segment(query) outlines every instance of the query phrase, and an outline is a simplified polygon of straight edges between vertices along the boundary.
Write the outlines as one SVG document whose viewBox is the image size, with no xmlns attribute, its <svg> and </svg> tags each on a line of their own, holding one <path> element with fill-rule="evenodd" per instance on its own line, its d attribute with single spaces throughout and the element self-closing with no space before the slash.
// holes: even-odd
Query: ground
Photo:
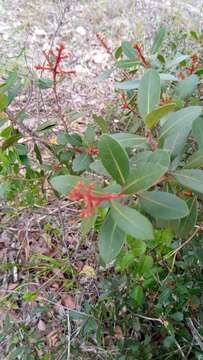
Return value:
<svg viewBox="0 0 203 360">
<path fill-rule="evenodd" d="M 66 78 L 60 89 L 60 100 L 64 108 L 73 113 L 71 128 L 83 131 L 87 123 L 91 121 L 91 113 L 104 113 L 111 102 L 116 100 L 113 90 L 113 80 L 110 79 L 100 84 L 96 84 L 96 76 L 112 64 L 112 58 L 101 45 L 96 36 L 97 32 L 104 38 L 112 52 L 124 39 L 135 39 L 149 45 L 155 32 L 163 23 L 169 27 L 175 24 L 176 28 L 200 30 L 203 26 L 203 3 L 197 0 L 183 1 L 169 0 L 165 1 L 141 0 L 62 1 L 40 0 L 29 1 L 25 0 L 0 0 L 1 21 L 0 26 L 0 53 L 1 57 L 0 72 L 3 73 L 4 69 L 17 64 L 34 72 L 34 66 L 43 61 L 43 51 L 63 40 L 69 56 L 67 65 L 76 70 L 76 75 L 70 80 Z M 48 203 L 31 209 L 13 209 L 2 203 L 0 246 L 0 258 L 2 263 L 19 263 L 10 269 L 5 266 L 1 272 L 1 292 L 2 302 L 9 308 L 11 321 L 14 328 L 18 322 L 37 328 L 48 349 L 56 348 L 61 336 L 66 337 L 68 350 L 70 339 L 64 333 L 65 325 L 71 326 L 65 308 L 74 310 L 81 315 L 84 301 L 97 296 L 98 290 L 96 281 L 97 273 L 97 260 L 95 256 L 96 243 L 93 236 L 86 242 L 81 237 L 79 231 L 79 216 L 74 204 L 51 197 Z M 26 127 L 34 128 L 44 121 L 46 116 L 55 119 L 56 114 L 49 96 L 39 101 L 40 93 L 33 92 L 29 102 L 26 94 L 24 101 L 29 103 L 29 117 L 26 121 Z M 94 359 L 94 345 L 85 343 L 80 345 L 86 355 L 80 359 Z M 80 323 L 72 331 L 72 338 L 77 337 L 80 327 Z M 98 359 L 106 359 L 102 349 L 97 349 Z M 0 310 L 0 325 L 5 318 L 5 313 Z M 25 57 L 15 57 L 25 48 Z M 43 316 L 42 304 L 47 307 Z M 3 350 L 9 343 L 5 341 L 2 346 Z M 32 309 L 39 309 L 34 314 Z M 43 350 L 38 350 L 40 357 Z M 33 300 L 31 306 L 28 300 Z M 13 333 L 9 336 L 13 339 Z"/>
</svg>

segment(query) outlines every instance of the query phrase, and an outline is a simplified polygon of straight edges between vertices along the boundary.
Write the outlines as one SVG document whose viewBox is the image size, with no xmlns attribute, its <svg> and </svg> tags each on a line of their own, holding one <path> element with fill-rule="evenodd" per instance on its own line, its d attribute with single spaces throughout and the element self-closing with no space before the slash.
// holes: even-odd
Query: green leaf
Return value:
<svg viewBox="0 0 203 360">
<path fill-rule="evenodd" d="M 188 55 L 184 55 L 179 53 L 171 60 L 169 60 L 166 64 L 166 69 L 169 69 L 177 67 L 181 62 L 189 59 L 189 56 Z"/>
<path fill-rule="evenodd" d="M 119 133 L 111 134 L 112 137 L 120 143 L 123 147 L 128 148 L 139 148 L 144 149 L 150 147 L 146 138 L 138 135 L 127 133 L 121 133 L 123 132 Z"/>
<path fill-rule="evenodd" d="M 143 275 L 144 273 L 149 272 L 150 268 L 151 269 L 153 265 L 153 260 L 152 256 L 146 255 L 144 255 L 140 260 L 138 265 L 138 269 L 137 270 L 139 275 Z"/>
<path fill-rule="evenodd" d="M 126 234 L 120 229 L 112 217 L 110 212 L 107 216 L 100 230 L 99 235 L 99 242 L 98 244 L 101 257 L 105 263 L 106 264 L 110 263 L 119 253 L 124 243 L 126 238 Z"/>
<path fill-rule="evenodd" d="M 160 135 L 159 140 L 163 140 L 163 147 L 169 151 L 175 156 L 180 156 L 184 148 L 186 140 L 191 130 L 193 122 L 200 115 L 202 111 L 202 107 L 198 106 L 191 106 L 180 110 L 168 115 L 165 123 L 161 130 L 161 134 Z"/>
<path fill-rule="evenodd" d="M 9 90 L 9 88 L 13 86 L 13 85 L 17 79 L 17 73 L 14 71 L 10 73 L 9 76 L 4 83 L 0 85 L 0 92 L 4 92 Z"/>
<path fill-rule="evenodd" d="M 182 185 L 187 188 L 191 189 L 202 194 L 203 194 L 203 170 L 196 170 L 190 169 L 192 170 L 181 170 L 177 171 L 172 174 L 177 181 Z"/>
<path fill-rule="evenodd" d="M 101 161 L 102 160 L 96 160 L 90 164 L 90 169 L 97 174 L 102 175 L 107 177 L 111 176 L 109 174 L 104 167 Z"/>
<path fill-rule="evenodd" d="M 193 155 L 188 158 L 187 162 L 184 167 L 186 169 L 193 169 L 198 168 L 203 166 L 203 149 L 198 150 L 197 152 L 193 153 Z"/>
<path fill-rule="evenodd" d="M 131 59 L 129 60 L 124 60 L 116 61 L 115 64 L 118 68 L 124 69 L 134 67 L 138 67 L 136 66 L 140 65 L 140 61 L 135 60 Z"/>
<path fill-rule="evenodd" d="M 193 74 L 194 75 L 189 76 L 187 79 L 179 81 L 174 91 L 174 94 L 182 99 L 187 98 L 185 97 L 191 96 L 198 84 L 199 80 L 198 76 Z"/>
<path fill-rule="evenodd" d="M 28 149 L 27 145 L 23 144 L 16 144 L 15 147 L 16 151 L 18 155 L 27 155 L 28 151 Z"/>
<path fill-rule="evenodd" d="M 189 214 L 183 219 L 180 222 L 179 227 L 177 231 L 180 238 L 188 238 L 189 235 L 192 230 L 193 230 L 197 220 L 197 210 L 198 212 L 197 205 L 198 207 L 197 198 L 195 197 L 192 198 L 187 200 L 187 205 L 189 210 Z"/>
<path fill-rule="evenodd" d="M 66 175 L 61 175 L 53 177 L 49 182 L 51 182 L 50 183 L 56 191 L 63 195 L 67 195 L 76 184 L 77 182 L 82 180 L 84 183 L 88 183 L 88 181 L 78 176 Z"/>
<path fill-rule="evenodd" d="M 157 33 L 155 35 L 154 41 L 150 52 L 152 53 L 150 54 L 154 54 L 158 52 L 161 47 L 162 44 L 166 33 L 166 28 L 162 27 L 161 27 Z"/>
<path fill-rule="evenodd" d="M 8 96 L 4 94 L 0 93 L 0 111 L 1 111 L 5 110 L 8 105 L 9 101 L 8 100 Z"/>
<path fill-rule="evenodd" d="M 122 54 L 123 51 L 121 46 L 119 47 L 115 50 L 115 58 L 116 60 L 120 58 Z"/>
<path fill-rule="evenodd" d="M 114 70 L 115 69 L 106 69 L 105 71 L 98 76 L 96 78 L 96 82 L 99 83 L 109 78 Z"/>
<path fill-rule="evenodd" d="M 67 142 L 71 144 L 73 146 L 80 147 L 82 144 L 82 140 L 81 136 L 77 133 L 73 133 L 71 134 L 67 134 L 66 139 L 67 137 Z"/>
<path fill-rule="evenodd" d="M 47 121 L 43 123 L 39 126 L 37 127 L 36 131 L 38 132 L 42 131 L 46 131 L 49 130 L 57 125 L 57 122 L 52 120 L 48 121 Z"/>
<path fill-rule="evenodd" d="M 145 71 L 144 75 L 141 80 L 138 91 L 138 108 L 142 118 L 146 118 L 144 117 L 156 108 L 155 107 L 159 104 L 160 100 L 160 93 L 161 89 L 160 84 L 160 79 L 159 75 L 157 71 L 153 69 L 149 69 Z"/>
<path fill-rule="evenodd" d="M 129 173 L 129 161 L 128 156 L 125 150 L 112 136 L 108 135 L 103 135 L 100 140 L 98 144 L 99 152 L 102 163 L 105 168 L 113 178 L 115 180 L 120 184 L 124 184 L 127 177 Z"/>
<path fill-rule="evenodd" d="M 164 175 L 167 170 L 167 167 L 163 166 L 158 163 L 148 162 L 144 162 L 146 163 L 140 163 L 138 164 L 136 169 L 131 172 L 123 188 L 122 192 L 127 194 L 134 193 L 147 190 L 149 188 L 157 183 L 160 178 Z"/>
<path fill-rule="evenodd" d="M 160 76 L 161 81 L 177 81 L 175 82 L 179 81 L 179 79 L 173 75 L 169 73 L 161 73 L 159 74 Z"/>
<path fill-rule="evenodd" d="M 193 135 L 197 141 L 198 143 L 199 148 L 203 148 L 203 119 L 202 117 L 198 117 L 193 123 L 192 127 L 192 131 Z"/>
<path fill-rule="evenodd" d="M 144 254 L 146 250 L 147 247 L 145 242 L 142 240 L 138 240 L 131 236 L 128 236 L 127 239 L 128 244 L 134 256 L 138 257 Z"/>
<path fill-rule="evenodd" d="M 107 133 L 109 132 L 109 128 L 108 124 L 105 119 L 101 116 L 99 116 L 95 114 L 92 115 L 95 122 L 99 127 L 101 129 L 102 133 Z"/>
<path fill-rule="evenodd" d="M 157 125 L 161 118 L 165 116 L 170 112 L 173 111 L 176 106 L 175 102 L 170 104 L 167 104 L 159 107 L 154 110 L 148 114 L 145 118 L 145 123 L 148 128 L 151 128 Z"/>
<path fill-rule="evenodd" d="M 150 192 L 146 192 L 141 195 L 140 203 L 142 209 L 155 218 L 157 218 L 167 220 L 172 220 L 182 218 L 188 215 L 189 211 L 186 202 L 175 195 L 170 193 L 159 191 L 154 191 Z"/>
<path fill-rule="evenodd" d="M 87 125 L 87 127 L 84 134 L 83 141 L 83 145 L 88 146 L 90 146 L 94 144 L 96 136 L 95 128 L 91 125 Z"/>
<path fill-rule="evenodd" d="M 131 42 L 127 41 L 123 41 L 121 45 L 123 53 L 130 59 L 133 59 L 131 60 L 135 59 L 136 55 L 136 51 L 135 50 L 132 46 Z"/>
<path fill-rule="evenodd" d="M 168 169 L 170 164 L 170 159 L 169 152 L 165 150 L 161 149 L 157 149 L 156 151 L 146 151 L 138 153 L 135 157 L 136 165 L 136 166 L 141 165 L 146 162 L 155 163 L 160 165 Z"/>
<path fill-rule="evenodd" d="M 130 297 L 135 301 L 138 306 L 140 306 L 142 304 L 144 297 L 143 289 L 142 286 L 138 285 L 136 286 L 132 289 L 132 291 Z"/>
<path fill-rule="evenodd" d="M 45 79 L 38 79 L 37 81 L 37 85 L 41 90 L 51 88 L 53 87 L 53 82 L 52 80 L 48 78 L 47 79 L 43 78 Z"/>
<path fill-rule="evenodd" d="M 34 147 L 34 151 L 36 155 L 36 157 L 40 164 L 42 164 L 43 161 L 42 160 L 41 152 L 39 147 L 35 142 Z"/>
<path fill-rule="evenodd" d="M 72 163 L 72 165 L 73 171 L 78 172 L 83 171 L 88 169 L 91 162 L 91 158 L 90 155 L 85 152 L 84 153 L 78 154 L 75 157 Z"/>
<path fill-rule="evenodd" d="M 116 82 L 115 85 L 115 89 L 118 90 L 127 90 L 125 91 L 131 90 L 138 89 L 140 82 L 140 80 L 136 79 L 134 80 L 129 80 L 121 82 Z"/>
<path fill-rule="evenodd" d="M 22 135 L 20 134 L 16 134 L 9 137 L 9 138 L 4 141 L 1 147 L 2 150 L 4 151 L 11 146 L 12 146 L 17 143 L 20 138 L 22 138 Z"/>
<path fill-rule="evenodd" d="M 128 234 L 138 239 L 145 240 L 153 239 L 153 229 L 151 224 L 148 219 L 138 212 L 138 211 L 127 206 L 123 206 L 114 201 L 112 204 L 111 216 L 119 227 L 122 230 Z"/>
</svg>

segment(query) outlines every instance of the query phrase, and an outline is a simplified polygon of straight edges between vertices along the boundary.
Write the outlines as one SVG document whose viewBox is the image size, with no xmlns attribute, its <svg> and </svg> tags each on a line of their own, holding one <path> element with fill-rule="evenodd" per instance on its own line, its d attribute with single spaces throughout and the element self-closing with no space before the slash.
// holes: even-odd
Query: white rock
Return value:
<svg viewBox="0 0 203 360">
<path fill-rule="evenodd" d="M 86 34 L 86 29 L 84 27 L 80 26 L 76 28 L 76 32 L 82 36 L 85 36 Z"/>
<path fill-rule="evenodd" d="M 106 53 L 99 53 L 93 56 L 93 61 L 97 64 L 106 63 L 109 59 L 109 55 Z"/>
</svg>

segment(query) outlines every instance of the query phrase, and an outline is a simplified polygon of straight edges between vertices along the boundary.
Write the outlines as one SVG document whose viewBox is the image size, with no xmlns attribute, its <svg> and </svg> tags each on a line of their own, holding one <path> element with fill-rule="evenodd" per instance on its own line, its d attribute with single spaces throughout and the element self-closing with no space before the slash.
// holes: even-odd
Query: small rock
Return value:
<svg viewBox="0 0 203 360">
<path fill-rule="evenodd" d="M 82 36 L 85 36 L 86 34 L 86 29 L 84 27 L 80 26 L 76 28 L 76 32 Z"/>
</svg>

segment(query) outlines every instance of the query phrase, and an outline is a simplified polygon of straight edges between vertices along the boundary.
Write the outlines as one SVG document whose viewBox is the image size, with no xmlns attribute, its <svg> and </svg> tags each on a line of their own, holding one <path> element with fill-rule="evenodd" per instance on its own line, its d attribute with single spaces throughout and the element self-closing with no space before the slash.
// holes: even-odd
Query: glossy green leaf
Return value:
<svg viewBox="0 0 203 360">
<path fill-rule="evenodd" d="M 99 116 L 95 114 L 93 114 L 93 118 L 95 122 L 98 126 L 101 129 L 102 133 L 105 133 L 109 132 L 109 127 L 107 121 L 101 116 Z"/>
<path fill-rule="evenodd" d="M 150 52 L 152 53 L 150 54 L 154 54 L 158 52 L 161 47 L 162 44 L 166 33 L 166 29 L 165 27 L 161 27 L 155 35 L 154 41 Z"/>
<path fill-rule="evenodd" d="M 202 194 L 203 194 L 203 170 L 196 170 L 190 169 L 192 170 L 180 170 L 173 173 L 174 178 L 182 185 L 187 188 L 191 189 Z"/>
<path fill-rule="evenodd" d="M 179 226 L 178 231 L 177 231 L 180 238 L 188 238 L 189 235 L 192 230 L 193 230 L 197 220 L 197 210 L 198 212 L 197 205 L 197 198 L 195 197 L 192 198 L 187 200 L 187 205 L 189 210 L 189 214 L 183 219 L 180 222 Z"/>
<path fill-rule="evenodd" d="M 199 148 L 203 148 L 203 117 L 198 117 L 193 123 L 192 127 L 192 131 L 193 135 L 195 138 L 198 144 Z"/>
<path fill-rule="evenodd" d="M 96 160 L 90 164 L 90 169 L 97 174 L 100 175 L 108 177 L 110 176 L 106 169 L 104 167 L 101 161 L 102 160 Z"/>
<path fill-rule="evenodd" d="M 144 298 L 144 294 L 142 286 L 138 285 L 136 286 L 132 289 L 130 297 L 135 301 L 138 306 L 140 306 L 142 303 Z"/>
<path fill-rule="evenodd" d="M 167 220 L 172 220 L 182 218 L 188 215 L 188 208 L 186 202 L 175 195 L 170 193 L 159 191 L 153 191 L 151 192 L 146 192 L 142 194 L 140 200 L 141 208 L 149 214 L 155 218 L 157 218 Z"/>
<path fill-rule="evenodd" d="M 198 76 L 193 74 L 194 75 L 189 76 L 187 79 L 179 81 L 174 91 L 174 94 L 182 99 L 187 98 L 185 97 L 191 96 L 198 84 L 199 80 Z"/>
<path fill-rule="evenodd" d="M 108 79 L 111 75 L 114 70 L 115 69 L 106 69 L 105 71 L 100 74 L 100 75 L 96 77 L 96 82 L 99 83 Z"/>
<path fill-rule="evenodd" d="M 148 219 L 138 212 L 138 211 L 127 206 L 123 206 L 118 203 L 119 202 L 113 201 L 112 204 L 111 216 L 119 227 L 122 230 L 128 234 L 138 239 L 145 240 L 153 239 L 153 229 L 151 224 Z"/>
<path fill-rule="evenodd" d="M 5 110 L 9 102 L 8 100 L 8 96 L 2 93 L 0 93 L 0 111 L 1 111 Z"/>
<path fill-rule="evenodd" d="M 129 171 L 129 163 L 128 156 L 125 150 L 112 136 L 108 135 L 103 135 L 100 140 L 98 144 L 100 158 L 102 162 L 102 163 L 105 168 L 113 178 L 115 180 L 120 184 L 124 184 L 127 177 L 128 177 Z"/>
<path fill-rule="evenodd" d="M 161 149 L 158 149 L 154 151 L 146 151 L 140 152 L 134 157 L 136 165 L 141 165 L 146 162 L 157 164 L 157 163 L 167 169 L 169 168 L 170 160 L 169 152 L 165 150 Z"/>
<path fill-rule="evenodd" d="M 127 90 L 125 91 L 131 90 L 138 89 L 140 82 L 140 80 L 136 79 L 134 80 L 129 80 L 121 82 L 116 82 L 115 85 L 115 89 L 118 90 Z"/>
<path fill-rule="evenodd" d="M 49 182 L 57 192 L 63 195 L 67 195 L 76 184 L 77 182 L 82 180 L 84 183 L 88 183 L 88 181 L 83 179 L 83 178 L 77 176 L 67 175 L 61 175 L 53 177 Z"/>
<path fill-rule="evenodd" d="M 176 55 L 173 59 L 168 61 L 166 65 L 166 69 L 169 69 L 177 67 L 182 61 L 190 59 L 189 58 L 189 56 L 188 55 L 184 55 L 179 53 L 179 54 Z"/>
<path fill-rule="evenodd" d="M 110 263 L 119 253 L 124 243 L 126 238 L 126 234 L 120 229 L 114 220 L 111 215 L 111 213 L 109 213 L 106 218 L 100 230 L 99 235 L 99 241 L 98 243 L 100 255 L 102 259 L 105 263 L 106 264 Z"/>
<path fill-rule="evenodd" d="M 158 163 L 148 162 L 144 162 L 146 163 L 139 163 L 136 169 L 131 172 L 123 188 L 122 192 L 127 194 L 139 192 L 144 191 L 156 184 L 160 178 L 164 175 L 167 170 L 167 167 L 163 166 Z"/>
<path fill-rule="evenodd" d="M 201 149 L 191 155 L 187 161 L 187 162 L 184 167 L 186 169 L 193 169 L 201 167 L 203 167 L 203 149 Z"/>
<path fill-rule="evenodd" d="M 84 153 L 78 154 L 75 157 L 72 163 L 72 165 L 73 171 L 78 172 L 83 171 L 88 169 L 91 162 L 91 158 L 90 155 L 85 152 Z"/>
<path fill-rule="evenodd" d="M 147 140 L 145 137 L 133 134 L 128 133 L 124 133 L 120 132 L 122 133 L 116 133 L 111 135 L 114 139 L 118 141 L 123 147 L 128 148 L 139 148 L 144 149 L 149 147 L 149 145 Z"/>
<path fill-rule="evenodd" d="M 198 106 L 191 106 L 180 110 L 168 115 L 167 120 L 161 130 L 160 136 L 159 140 L 163 141 L 163 147 L 169 151 L 175 156 L 180 156 L 184 148 L 186 140 L 191 130 L 193 122 L 197 117 L 199 117 L 202 111 L 202 107 Z"/>
<path fill-rule="evenodd" d="M 16 134 L 9 137 L 9 138 L 4 141 L 1 147 L 2 150 L 4 151 L 10 147 L 11 146 L 12 146 L 17 143 L 20 138 L 22 138 L 22 135 L 20 134 Z"/>
<path fill-rule="evenodd" d="M 160 76 L 161 81 L 177 81 L 175 82 L 179 81 L 179 78 L 178 78 L 173 75 L 169 73 L 161 73 L 159 74 Z"/>
<path fill-rule="evenodd" d="M 39 126 L 37 127 L 36 131 L 41 132 L 41 131 L 45 131 L 49 130 L 57 125 L 57 122 L 54 120 L 55 121 L 51 120 L 49 121 L 47 121 L 43 123 Z"/>
<path fill-rule="evenodd" d="M 169 113 L 175 109 L 176 105 L 175 103 L 170 103 L 172 104 L 167 104 L 159 107 L 154 110 L 148 114 L 145 118 L 145 123 L 148 128 L 151 128 L 157 125 L 162 117 L 166 116 Z"/>
<path fill-rule="evenodd" d="M 153 264 L 153 260 L 152 256 L 146 255 L 144 255 L 140 260 L 138 265 L 138 269 L 137 270 L 139 275 L 142 275 L 147 272 L 152 268 Z"/>
<path fill-rule="evenodd" d="M 131 236 L 128 236 L 127 239 L 128 244 L 134 256 L 138 257 L 144 254 L 146 250 L 147 247 L 145 242 L 142 240 L 138 240 Z"/>
<path fill-rule="evenodd" d="M 136 56 L 136 52 L 134 48 L 132 46 L 131 42 L 127 41 L 123 41 L 121 45 L 123 53 L 130 59 L 134 60 Z"/>
<path fill-rule="evenodd" d="M 116 62 L 115 65 L 119 68 L 124 69 L 134 67 L 138 67 L 136 66 L 140 65 L 140 61 L 134 60 L 135 59 L 130 59 L 128 60 L 121 60 Z"/>
<path fill-rule="evenodd" d="M 145 116 L 155 109 L 158 105 L 160 101 L 160 93 L 161 89 L 160 84 L 160 79 L 159 75 L 157 71 L 153 69 L 149 69 L 145 71 L 144 75 L 141 80 L 138 91 L 138 108 L 142 118 L 145 118 Z"/>
</svg>

